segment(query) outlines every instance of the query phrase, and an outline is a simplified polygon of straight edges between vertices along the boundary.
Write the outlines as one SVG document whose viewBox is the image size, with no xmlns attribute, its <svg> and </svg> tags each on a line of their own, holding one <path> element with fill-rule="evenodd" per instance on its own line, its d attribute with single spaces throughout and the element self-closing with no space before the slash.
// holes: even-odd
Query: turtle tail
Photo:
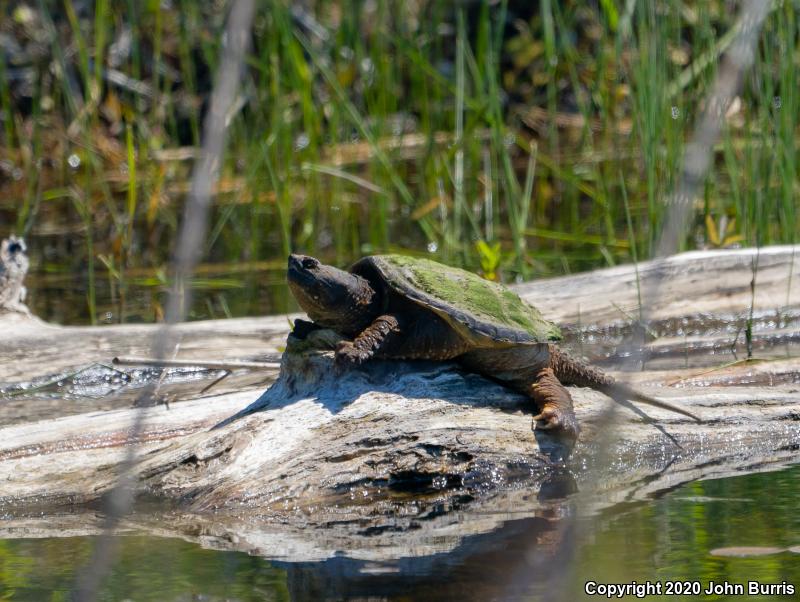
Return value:
<svg viewBox="0 0 800 602">
<path fill-rule="evenodd" d="M 550 366 L 556 376 L 562 383 L 591 388 L 602 392 L 619 403 L 635 401 L 677 413 L 688 417 L 698 422 L 702 422 L 701 418 L 689 411 L 680 407 L 644 394 L 625 384 L 616 381 L 611 377 L 599 370 L 579 360 L 575 359 L 554 345 L 550 345 Z"/>
</svg>

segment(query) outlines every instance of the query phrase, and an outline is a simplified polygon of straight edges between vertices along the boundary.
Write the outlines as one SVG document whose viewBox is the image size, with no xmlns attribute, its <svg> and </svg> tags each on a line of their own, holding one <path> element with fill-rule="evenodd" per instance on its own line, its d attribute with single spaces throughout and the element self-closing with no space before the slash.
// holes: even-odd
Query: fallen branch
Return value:
<svg viewBox="0 0 800 602">
<path fill-rule="evenodd" d="M 114 357 L 112 361 L 113 365 L 128 366 L 173 367 L 194 367 L 203 368 L 211 370 L 223 370 L 231 372 L 235 370 L 276 370 L 280 368 L 280 362 L 257 362 L 235 361 L 231 360 L 227 361 L 219 361 L 203 359 L 182 360 L 174 359 L 169 360 L 138 357 Z"/>
</svg>

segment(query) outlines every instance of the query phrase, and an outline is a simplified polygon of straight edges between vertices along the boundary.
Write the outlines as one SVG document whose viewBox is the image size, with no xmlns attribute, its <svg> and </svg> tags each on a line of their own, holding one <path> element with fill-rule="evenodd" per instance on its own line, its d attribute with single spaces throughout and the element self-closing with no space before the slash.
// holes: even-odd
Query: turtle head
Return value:
<svg viewBox="0 0 800 602">
<path fill-rule="evenodd" d="M 287 279 L 292 293 L 302 308 L 315 323 L 323 327 L 331 329 L 345 336 L 354 336 L 359 333 L 377 317 L 380 309 L 379 296 L 366 279 L 354 274 L 322 263 L 313 257 L 293 254 L 289 256 Z"/>
</svg>

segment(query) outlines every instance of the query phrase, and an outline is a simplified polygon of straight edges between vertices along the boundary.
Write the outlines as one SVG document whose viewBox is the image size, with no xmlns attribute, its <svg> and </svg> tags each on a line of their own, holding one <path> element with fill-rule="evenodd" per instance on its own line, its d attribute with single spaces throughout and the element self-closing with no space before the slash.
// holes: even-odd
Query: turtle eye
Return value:
<svg viewBox="0 0 800 602">
<path fill-rule="evenodd" d="M 316 267 L 318 267 L 319 263 L 316 259 L 308 257 L 302 260 L 302 267 L 305 269 L 312 269 Z"/>
</svg>

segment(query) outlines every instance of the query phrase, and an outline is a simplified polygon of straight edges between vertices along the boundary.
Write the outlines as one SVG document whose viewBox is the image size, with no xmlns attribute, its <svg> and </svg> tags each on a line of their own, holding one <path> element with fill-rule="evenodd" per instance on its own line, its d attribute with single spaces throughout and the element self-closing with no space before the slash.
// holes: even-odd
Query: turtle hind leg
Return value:
<svg viewBox="0 0 800 602">
<path fill-rule="evenodd" d="M 578 437 L 580 430 L 574 412 L 572 399 L 570 394 L 557 378 L 550 367 L 546 367 L 539 370 L 534 383 L 530 385 L 529 394 L 539 408 L 539 414 L 533 417 L 536 429 L 551 431 L 557 436 L 572 446 Z"/>
<path fill-rule="evenodd" d="M 535 427 L 541 432 L 545 432 L 562 441 L 564 445 L 571 448 L 580 432 L 574 413 L 572 399 L 567 389 L 563 386 L 550 366 L 550 357 L 547 344 L 533 346 L 517 346 L 495 349 L 475 349 L 460 357 L 459 361 L 468 368 L 528 396 L 536 405 L 538 412 L 534 419 Z"/>
</svg>

